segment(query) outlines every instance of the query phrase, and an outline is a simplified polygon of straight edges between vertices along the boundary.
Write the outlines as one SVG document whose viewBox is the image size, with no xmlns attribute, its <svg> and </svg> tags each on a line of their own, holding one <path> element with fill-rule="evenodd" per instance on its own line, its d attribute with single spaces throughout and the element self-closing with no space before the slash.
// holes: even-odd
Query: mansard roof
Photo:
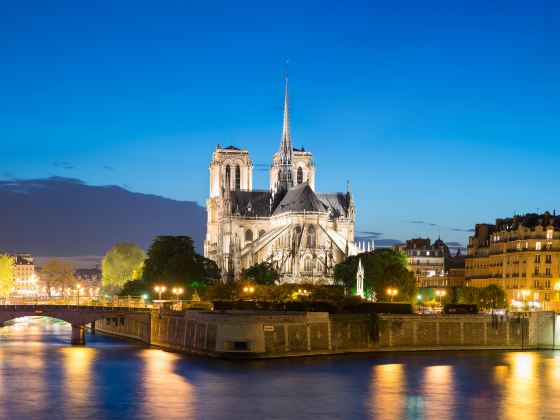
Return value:
<svg viewBox="0 0 560 420">
<path fill-rule="evenodd" d="M 243 216 L 248 216 L 269 217 L 271 213 L 270 208 L 270 200 L 272 196 L 271 192 L 267 191 L 230 191 L 230 195 L 232 206 L 232 214 L 239 214 Z"/>
<path fill-rule="evenodd" d="M 307 182 L 305 182 L 289 189 L 279 204 L 274 211 L 274 215 L 280 214 L 291 211 L 296 212 L 302 212 L 306 211 L 313 212 L 326 212 L 327 208 L 311 189 Z"/>
<path fill-rule="evenodd" d="M 349 202 L 347 194 L 338 192 L 339 193 L 316 193 L 317 196 L 330 212 L 333 217 L 348 217 L 349 209 Z"/>
</svg>

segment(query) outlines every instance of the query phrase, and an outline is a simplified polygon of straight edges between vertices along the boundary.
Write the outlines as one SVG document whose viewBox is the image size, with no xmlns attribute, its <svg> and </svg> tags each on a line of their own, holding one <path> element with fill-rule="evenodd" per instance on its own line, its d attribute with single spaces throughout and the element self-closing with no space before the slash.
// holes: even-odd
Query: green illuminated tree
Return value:
<svg viewBox="0 0 560 420">
<path fill-rule="evenodd" d="M 484 309 L 498 309 L 507 308 L 507 300 L 505 291 L 499 285 L 491 284 L 479 290 L 479 295 L 480 307 Z"/>
<path fill-rule="evenodd" d="M 372 252 L 368 252 L 347 258 L 345 261 L 336 265 L 334 271 L 334 280 L 335 284 L 344 286 L 348 294 L 356 294 L 356 276 L 359 258 L 361 259 L 364 270 L 364 290 L 366 297 L 375 295 L 378 301 L 387 301 L 391 299 L 386 295 L 386 288 L 394 288 L 398 290 L 398 294 L 394 301 L 409 302 L 413 302 L 416 298 L 417 287 L 414 275 L 407 269 L 408 263 L 404 252 L 387 249 L 379 249 Z"/>
<path fill-rule="evenodd" d="M 15 258 L 9 255 L 5 254 L 0 254 L 0 296 L 3 300 L 7 298 L 13 289 L 15 285 L 14 280 L 14 274 Z"/>
<path fill-rule="evenodd" d="M 254 265 L 249 268 L 243 272 L 243 277 L 257 284 L 266 285 L 271 285 L 275 284 L 280 277 L 278 273 L 274 268 L 271 263 L 267 262 L 263 262 Z"/>
<path fill-rule="evenodd" d="M 117 293 L 121 291 L 126 282 L 138 278 L 142 270 L 143 263 L 146 257 L 145 252 L 134 243 L 120 242 L 114 245 L 106 254 L 102 260 L 102 286 L 104 290 L 109 293 Z"/>
<path fill-rule="evenodd" d="M 74 268 L 70 263 L 53 260 L 49 260 L 43 264 L 40 270 L 40 278 L 46 287 L 48 296 L 51 297 L 52 293 L 55 289 L 61 289 L 62 294 L 65 289 L 74 287 L 75 283 L 74 274 Z"/>
<path fill-rule="evenodd" d="M 185 236 L 158 236 L 149 248 L 143 270 L 142 279 L 149 294 L 156 284 L 166 285 L 168 289 L 173 286 L 182 286 L 186 288 L 201 287 L 212 283 L 220 279 L 220 271 L 215 262 L 196 253 L 192 238 Z"/>
</svg>

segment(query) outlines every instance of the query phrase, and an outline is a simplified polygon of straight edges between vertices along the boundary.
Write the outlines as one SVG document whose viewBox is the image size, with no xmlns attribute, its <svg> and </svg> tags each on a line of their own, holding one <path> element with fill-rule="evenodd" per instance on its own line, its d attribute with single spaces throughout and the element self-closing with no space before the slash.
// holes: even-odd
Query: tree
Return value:
<svg viewBox="0 0 560 420">
<path fill-rule="evenodd" d="M 147 252 L 147 258 L 144 263 L 142 280 L 147 290 L 152 290 L 155 285 L 160 284 L 183 286 L 184 288 L 191 287 L 197 287 L 207 285 L 219 280 L 221 275 L 219 269 L 214 261 L 207 259 L 195 252 L 194 248 L 194 244 L 191 238 L 186 236 L 157 236 Z"/>
<path fill-rule="evenodd" d="M 126 282 L 133 279 L 136 271 L 139 270 L 146 256 L 145 252 L 134 243 L 120 242 L 114 245 L 104 256 L 102 262 L 102 286 L 104 290 L 110 293 L 118 293 L 124 286 Z"/>
<path fill-rule="evenodd" d="M 242 275 L 245 278 L 257 284 L 262 285 L 274 285 L 278 281 L 280 277 L 278 273 L 274 268 L 272 264 L 268 262 L 262 262 L 252 266 L 244 271 Z"/>
<path fill-rule="evenodd" d="M 495 284 L 491 284 L 479 290 L 479 299 L 481 308 L 486 309 L 498 309 L 507 308 L 507 300 L 505 291 L 499 286 Z"/>
<path fill-rule="evenodd" d="M 417 286 L 414 276 L 407 268 L 408 264 L 405 254 L 402 252 L 389 249 L 379 249 L 372 252 L 363 253 L 356 256 L 349 257 L 343 262 L 336 265 L 334 271 L 334 280 L 335 284 L 344 286 L 348 294 L 355 294 L 356 282 L 356 276 L 358 265 L 358 261 L 361 259 L 364 270 L 364 290 L 366 297 L 371 297 L 375 294 L 378 300 L 390 300 L 386 293 L 386 288 L 394 288 L 398 290 L 397 301 L 403 301 L 412 302 L 416 297 Z"/>
<path fill-rule="evenodd" d="M 9 255 L 5 254 L 0 254 L 0 296 L 2 299 L 6 299 L 15 286 L 14 277 L 15 262 L 15 258 Z"/>
<path fill-rule="evenodd" d="M 52 297 L 52 291 L 58 288 L 61 289 L 62 294 L 64 294 L 64 290 L 73 286 L 75 282 L 74 275 L 74 268 L 70 263 L 53 260 L 49 260 L 44 263 L 41 268 L 41 272 L 40 276 L 46 287 L 48 296 Z"/>
<path fill-rule="evenodd" d="M 480 289 L 473 287 L 457 287 L 455 291 L 455 303 L 462 304 L 475 304 L 480 305 Z"/>
</svg>

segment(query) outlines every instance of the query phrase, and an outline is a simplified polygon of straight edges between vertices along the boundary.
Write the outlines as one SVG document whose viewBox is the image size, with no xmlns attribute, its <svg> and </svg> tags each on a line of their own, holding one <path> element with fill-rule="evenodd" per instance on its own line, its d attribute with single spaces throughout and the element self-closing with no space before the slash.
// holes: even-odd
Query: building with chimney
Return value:
<svg viewBox="0 0 560 420">
<path fill-rule="evenodd" d="M 258 263 L 270 262 L 281 276 L 281 282 L 296 282 L 331 283 L 334 265 L 350 255 L 357 255 L 359 251 L 354 242 L 355 205 L 348 182 L 346 192 L 322 193 L 315 190 L 315 166 L 312 153 L 302 148 L 293 148 L 290 127 L 288 80 L 286 76 L 283 128 L 279 150 L 273 155 L 270 167 L 270 190 L 253 190 L 253 165 L 248 151 L 233 146 L 225 147 L 218 145 L 212 155 L 210 166 L 210 196 L 207 200 L 207 232 L 204 248 L 205 257 L 214 260 L 222 271 L 223 280 L 238 280 L 242 271 Z"/>
<path fill-rule="evenodd" d="M 496 224 L 476 224 L 475 234 L 469 238 L 465 268 L 466 281 L 473 287 L 483 287 L 493 284 L 499 285 L 506 290 L 509 302 L 514 307 L 527 307 L 537 309 L 553 310 L 560 309 L 560 217 L 546 212 L 542 214 L 533 214 L 517 215 L 512 218 L 496 219 Z"/>
</svg>

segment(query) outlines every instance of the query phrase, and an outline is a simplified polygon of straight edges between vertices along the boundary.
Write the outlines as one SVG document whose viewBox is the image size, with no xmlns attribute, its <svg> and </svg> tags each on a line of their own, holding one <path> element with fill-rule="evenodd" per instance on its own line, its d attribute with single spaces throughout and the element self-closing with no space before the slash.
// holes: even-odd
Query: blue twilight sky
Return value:
<svg viewBox="0 0 560 420">
<path fill-rule="evenodd" d="M 0 179 L 69 176 L 95 185 L 116 184 L 129 189 L 204 204 L 208 191 L 208 162 L 217 143 L 249 148 L 255 165 L 268 164 L 280 141 L 285 62 L 289 58 L 293 142 L 313 152 L 317 170 L 317 190 L 344 191 L 349 177 L 358 207 L 357 231 L 375 232 L 379 238 L 404 239 L 418 234 L 464 243 L 473 224 L 521 212 L 560 208 L 557 186 L 560 157 L 560 18 L 559 2 L 523 1 L 315 1 L 198 2 L 192 1 L 0 1 Z M 255 170 L 255 188 L 268 188 L 268 173 Z"/>
</svg>

